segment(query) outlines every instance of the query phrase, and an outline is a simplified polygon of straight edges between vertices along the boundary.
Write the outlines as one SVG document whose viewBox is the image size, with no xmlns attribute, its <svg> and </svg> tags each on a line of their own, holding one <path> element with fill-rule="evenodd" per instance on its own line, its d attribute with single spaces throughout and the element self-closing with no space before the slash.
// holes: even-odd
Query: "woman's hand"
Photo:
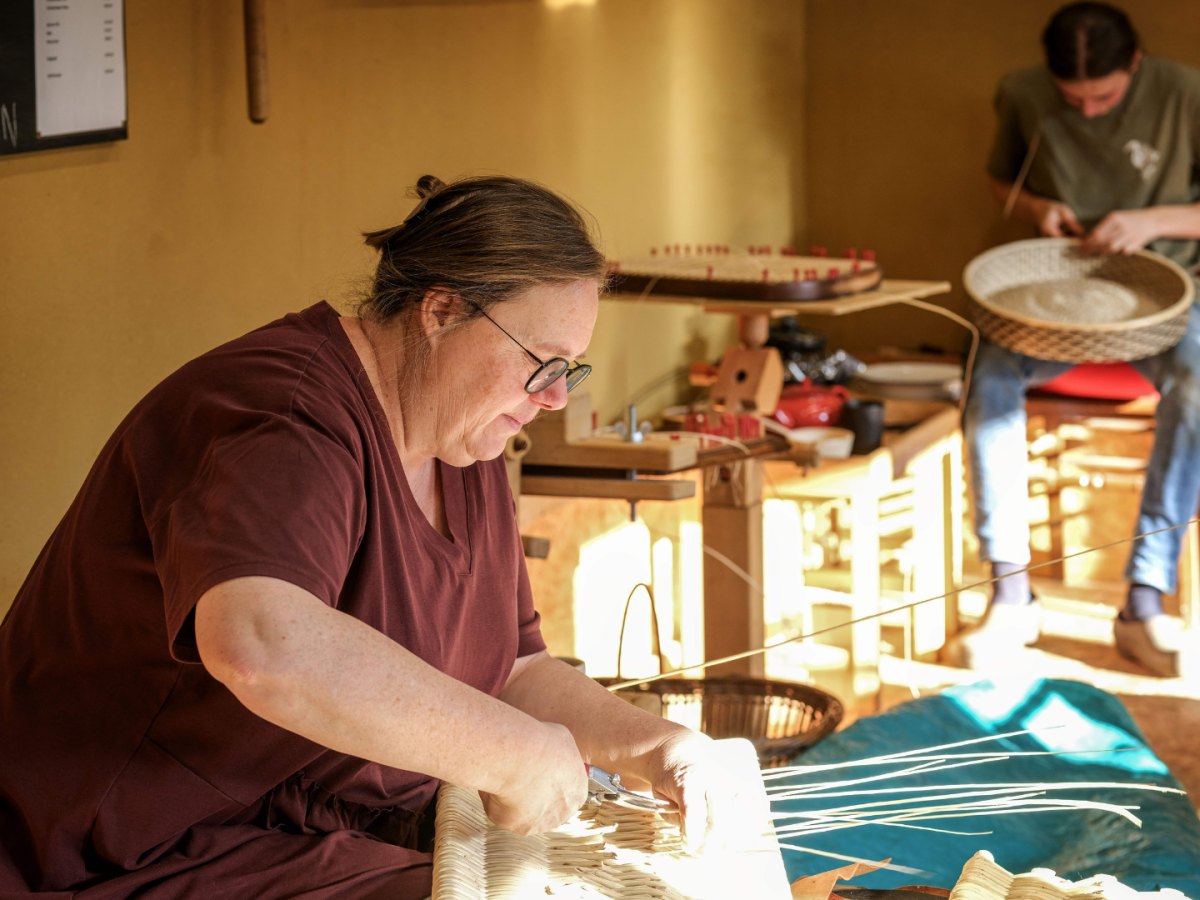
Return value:
<svg viewBox="0 0 1200 900">
<path fill-rule="evenodd" d="M 540 753 L 523 761 L 521 766 L 510 778 L 504 789 L 495 793 L 479 792 L 488 816 L 498 827 L 520 834 L 533 834 L 552 830 L 567 821 L 585 802 L 587 791 L 587 769 L 569 729 L 559 724 L 541 723 L 545 733 L 545 745 Z"/>
<path fill-rule="evenodd" d="M 1108 214 L 1086 235 L 1080 248 L 1085 255 L 1124 253 L 1128 254 L 1140 249 L 1161 236 L 1155 208 L 1116 211 Z"/>
<path fill-rule="evenodd" d="M 718 846 L 727 843 L 723 835 L 736 836 L 742 824 L 737 813 L 737 791 L 726 776 L 723 768 L 714 752 L 712 739 L 697 732 L 688 731 L 671 734 L 659 744 L 649 761 L 651 788 L 656 796 L 673 801 L 679 808 L 680 824 L 688 851 L 695 852 L 703 845 Z M 750 827 L 761 830 L 765 822 L 757 821 Z"/>
<path fill-rule="evenodd" d="M 1071 208 L 1066 204 L 1045 198 L 1031 196 L 1031 214 L 1041 234 L 1050 237 L 1083 236 L 1084 230 Z"/>
</svg>

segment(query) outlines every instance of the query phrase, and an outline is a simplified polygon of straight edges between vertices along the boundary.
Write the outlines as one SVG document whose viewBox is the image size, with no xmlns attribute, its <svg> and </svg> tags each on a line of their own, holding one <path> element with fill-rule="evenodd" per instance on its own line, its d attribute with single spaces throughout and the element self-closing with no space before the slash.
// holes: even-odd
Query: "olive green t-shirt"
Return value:
<svg viewBox="0 0 1200 900">
<path fill-rule="evenodd" d="M 1064 101 L 1045 65 L 1012 72 L 1001 80 L 994 98 L 999 128 L 986 169 L 997 180 L 1012 182 L 1017 178 L 1036 130 L 1041 132 L 1024 186 L 1029 192 L 1068 204 L 1084 227 L 1089 229 L 1111 211 L 1200 201 L 1200 70 L 1170 60 L 1145 56 L 1120 103 L 1107 113 L 1087 120 L 1077 109 Z M 1199 241 L 1163 238 L 1149 245 L 1193 272 L 1200 261 Z"/>
</svg>

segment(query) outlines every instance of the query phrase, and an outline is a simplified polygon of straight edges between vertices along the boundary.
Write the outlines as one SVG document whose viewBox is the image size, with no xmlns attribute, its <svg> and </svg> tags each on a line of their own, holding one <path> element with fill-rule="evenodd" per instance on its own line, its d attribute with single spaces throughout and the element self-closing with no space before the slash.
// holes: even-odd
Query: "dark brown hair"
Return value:
<svg viewBox="0 0 1200 900">
<path fill-rule="evenodd" d="M 360 308 L 360 313 L 382 323 L 417 305 L 429 289 L 444 287 L 484 308 L 517 296 L 535 285 L 605 278 L 606 262 L 582 213 L 559 195 L 532 181 L 502 176 L 471 177 L 447 184 L 430 175 L 421 176 L 414 190 L 420 201 L 401 225 L 365 234 L 366 243 L 381 253 L 371 287 Z M 479 314 L 473 308 L 466 318 Z"/>
<path fill-rule="evenodd" d="M 1051 19 L 1042 36 L 1048 67 L 1056 77 L 1067 81 L 1102 78 L 1118 70 L 1130 70 L 1140 42 L 1127 15 L 1118 8 L 1099 2 L 1079 2 L 1063 7 Z"/>
</svg>

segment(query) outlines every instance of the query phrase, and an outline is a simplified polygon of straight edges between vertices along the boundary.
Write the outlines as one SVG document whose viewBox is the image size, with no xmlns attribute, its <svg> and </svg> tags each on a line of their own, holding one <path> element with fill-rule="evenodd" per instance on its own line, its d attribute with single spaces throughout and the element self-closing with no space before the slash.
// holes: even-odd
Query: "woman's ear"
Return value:
<svg viewBox="0 0 1200 900">
<path fill-rule="evenodd" d="M 435 286 L 427 291 L 422 299 L 419 310 L 419 320 L 421 328 L 426 337 L 431 338 L 442 329 L 458 319 L 462 300 L 457 293 L 448 288 Z"/>
</svg>

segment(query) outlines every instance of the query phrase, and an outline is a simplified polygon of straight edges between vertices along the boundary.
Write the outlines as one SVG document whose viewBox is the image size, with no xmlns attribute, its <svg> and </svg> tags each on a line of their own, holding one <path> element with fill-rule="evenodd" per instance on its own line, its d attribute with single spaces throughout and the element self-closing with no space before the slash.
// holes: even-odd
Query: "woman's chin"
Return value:
<svg viewBox="0 0 1200 900">
<path fill-rule="evenodd" d="M 463 448 L 463 456 L 466 462 L 454 462 L 453 464 L 461 467 L 477 461 L 488 461 L 500 456 L 504 451 L 509 435 L 493 433 L 488 433 L 480 436 L 477 440 L 471 442 Z"/>
</svg>

